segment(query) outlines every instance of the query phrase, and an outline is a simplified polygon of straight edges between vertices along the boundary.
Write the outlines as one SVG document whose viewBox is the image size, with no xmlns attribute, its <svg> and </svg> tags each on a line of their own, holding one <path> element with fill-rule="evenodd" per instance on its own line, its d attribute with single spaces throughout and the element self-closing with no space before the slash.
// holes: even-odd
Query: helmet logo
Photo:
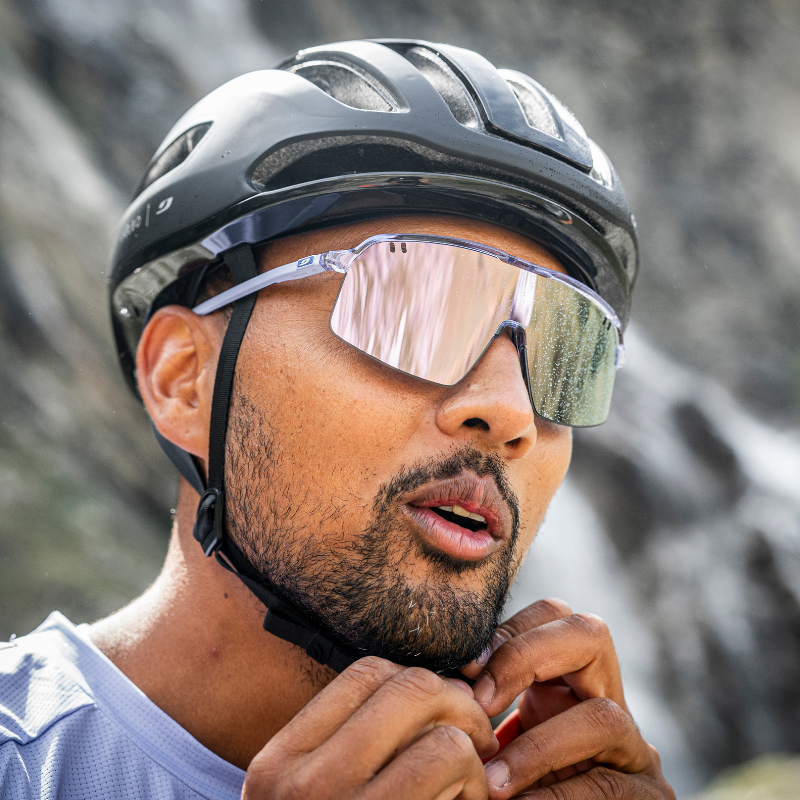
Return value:
<svg viewBox="0 0 800 800">
<path fill-rule="evenodd" d="M 156 215 L 159 215 L 167 211 L 171 207 L 174 197 L 170 196 L 159 203 L 155 212 Z"/>
</svg>

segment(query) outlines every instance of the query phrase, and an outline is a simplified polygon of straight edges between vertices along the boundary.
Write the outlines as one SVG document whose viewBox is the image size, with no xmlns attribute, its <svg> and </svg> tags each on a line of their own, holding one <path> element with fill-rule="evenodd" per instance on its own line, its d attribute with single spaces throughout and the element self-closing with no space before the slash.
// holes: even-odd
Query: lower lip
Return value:
<svg viewBox="0 0 800 800">
<path fill-rule="evenodd" d="M 418 524 L 428 542 L 441 551 L 454 558 L 467 561 L 478 561 L 484 558 L 500 544 L 487 530 L 471 531 L 446 520 L 431 509 L 413 506 L 405 506 L 406 513 Z"/>
</svg>

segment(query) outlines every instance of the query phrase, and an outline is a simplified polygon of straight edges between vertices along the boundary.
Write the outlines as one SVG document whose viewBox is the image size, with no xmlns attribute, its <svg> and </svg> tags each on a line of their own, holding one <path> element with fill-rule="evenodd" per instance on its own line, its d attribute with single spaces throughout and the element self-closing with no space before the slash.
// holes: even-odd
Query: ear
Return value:
<svg viewBox="0 0 800 800">
<path fill-rule="evenodd" d="M 207 458 L 211 405 L 216 367 L 222 335 L 216 320 L 208 317 L 199 317 L 186 307 L 168 306 L 158 310 L 145 327 L 137 351 L 137 377 L 139 390 L 152 421 L 163 437 L 206 462 Z"/>
</svg>

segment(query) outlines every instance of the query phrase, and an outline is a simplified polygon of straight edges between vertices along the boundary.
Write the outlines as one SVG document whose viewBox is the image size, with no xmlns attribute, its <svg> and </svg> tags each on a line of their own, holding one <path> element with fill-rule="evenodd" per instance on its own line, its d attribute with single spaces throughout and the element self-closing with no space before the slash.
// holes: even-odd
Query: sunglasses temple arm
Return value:
<svg viewBox="0 0 800 800">
<path fill-rule="evenodd" d="M 334 267 L 328 264 L 327 253 L 306 257 L 294 262 L 270 270 L 233 287 L 195 306 L 192 310 L 197 315 L 206 315 L 240 299 L 273 285 L 312 276 L 327 271 L 333 271 Z"/>
</svg>

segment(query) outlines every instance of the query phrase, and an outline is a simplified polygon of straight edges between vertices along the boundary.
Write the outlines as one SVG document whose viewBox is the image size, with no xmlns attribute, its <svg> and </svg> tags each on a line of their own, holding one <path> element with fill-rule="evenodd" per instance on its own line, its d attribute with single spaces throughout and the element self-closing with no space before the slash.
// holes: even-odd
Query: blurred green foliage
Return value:
<svg viewBox="0 0 800 800">
<path fill-rule="evenodd" d="M 798 800 L 800 796 L 800 757 L 787 754 L 771 754 L 756 759 L 742 766 L 727 770 L 717 777 L 705 791 L 691 799 L 693 800 Z"/>
</svg>

